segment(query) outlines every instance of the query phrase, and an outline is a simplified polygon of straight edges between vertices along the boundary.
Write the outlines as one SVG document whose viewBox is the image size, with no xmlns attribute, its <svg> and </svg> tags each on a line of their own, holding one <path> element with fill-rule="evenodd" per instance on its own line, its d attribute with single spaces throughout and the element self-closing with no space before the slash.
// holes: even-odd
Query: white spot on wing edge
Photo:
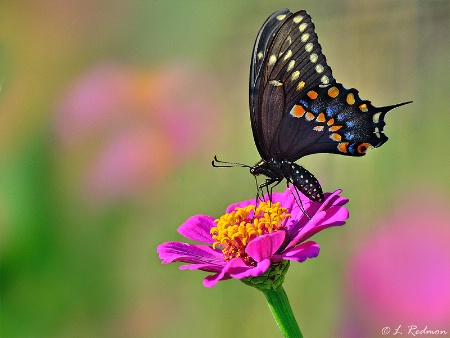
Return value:
<svg viewBox="0 0 450 338">
<path fill-rule="evenodd" d="M 280 21 L 286 18 L 286 14 L 281 14 L 283 15 L 279 15 L 275 18 Z"/>
<path fill-rule="evenodd" d="M 304 42 L 306 42 L 309 38 L 310 34 L 309 36 L 309 33 L 304 33 L 301 37 L 301 41 Z"/>
<path fill-rule="evenodd" d="M 310 55 L 310 60 L 312 63 L 316 63 L 318 59 L 318 55 L 315 53 L 314 53 Z"/>
<path fill-rule="evenodd" d="M 324 75 L 323 75 L 321 79 L 321 81 L 324 85 L 329 84 L 329 80 L 328 76 Z M 317 72 L 317 68 L 319 65 L 316 66 L 316 70 Z"/>
<path fill-rule="evenodd" d="M 324 126 L 316 126 L 312 129 L 315 131 L 319 132 L 324 130 Z"/>
<path fill-rule="evenodd" d="M 261 51 L 257 53 L 257 59 L 260 60 L 262 59 L 264 55 L 262 51 Z"/>
<path fill-rule="evenodd" d="M 374 132 L 378 139 L 379 138 L 381 137 L 380 132 L 378 127 L 375 127 Z"/>
<path fill-rule="evenodd" d="M 379 123 L 379 119 L 381 112 L 377 112 L 379 113 L 375 113 L 373 116 L 373 118 L 372 118 L 374 123 Z"/>
<path fill-rule="evenodd" d="M 292 70 L 295 65 L 295 60 L 291 60 L 288 65 L 287 70 L 288 71 Z"/>
<path fill-rule="evenodd" d="M 300 73 L 300 71 L 297 71 L 293 72 L 291 76 L 291 80 L 294 81 L 299 77 Z"/>
<path fill-rule="evenodd" d="M 303 20 L 303 16 L 299 15 L 293 18 L 293 22 L 297 24 L 301 22 Z"/>
<path fill-rule="evenodd" d="M 271 55 L 269 59 L 269 60 L 268 64 L 271 65 L 275 64 L 277 60 L 277 57 L 275 55 Z"/>
<path fill-rule="evenodd" d="M 292 51 L 290 48 L 286 53 L 283 59 L 285 61 L 289 59 L 292 55 Z"/>
<path fill-rule="evenodd" d="M 277 80 L 273 80 L 269 81 L 270 84 L 276 87 L 284 85 L 283 84 L 283 83 Z"/>
<path fill-rule="evenodd" d="M 309 43 L 305 45 L 305 49 L 307 52 L 311 52 L 313 49 L 313 44 L 311 43 Z"/>
<path fill-rule="evenodd" d="M 304 31 L 307 27 L 308 26 L 307 23 L 302 23 L 299 27 L 300 32 L 304 32 Z"/>
</svg>

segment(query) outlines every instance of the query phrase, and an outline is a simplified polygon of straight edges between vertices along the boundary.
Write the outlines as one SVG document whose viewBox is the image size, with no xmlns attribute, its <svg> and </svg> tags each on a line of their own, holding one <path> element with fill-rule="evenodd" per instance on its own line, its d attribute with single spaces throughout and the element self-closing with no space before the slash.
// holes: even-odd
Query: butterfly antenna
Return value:
<svg viewBox="0 0 450 338">
<path fill-rule="evenodd" d="M 218 160 L 216 154 L 212 162 L 212 166 L 216 168 L 235 167 L 242 167 L 251 168 L 251 167 L 245 164 L 234 162 L 229 162 Z"/>
</svg>

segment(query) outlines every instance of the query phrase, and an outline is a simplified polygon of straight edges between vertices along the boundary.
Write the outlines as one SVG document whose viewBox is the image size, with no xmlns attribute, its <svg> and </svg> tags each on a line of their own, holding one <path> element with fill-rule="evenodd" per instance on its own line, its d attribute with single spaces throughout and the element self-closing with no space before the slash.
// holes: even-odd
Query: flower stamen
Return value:
<svg viewBox="0 0 450 338">
<path fill-rule="evenodd" d="M 211 228 L 210 233 L 215 241 L 213 244 L 213 248 L 219 247 L 222 251 L 225 261 L 229 261 L 233 258 L 241 258 L 247 265 L 255 265 L 253 259 L 246 254 L 245 249 L 249 242 L 257 237 L 285 229 L 281 222 L 286 218 L 291 216 L 287 213 L 287 209 L 280 206 L 280 202 L 275 203 L 271 202 L 262 202 L 256 207 L 253 205 L 249 205 L 243 208 L 237 207 L 233 211 L 222 216 L 214 221 L 218 226 Z"/>
</svg>

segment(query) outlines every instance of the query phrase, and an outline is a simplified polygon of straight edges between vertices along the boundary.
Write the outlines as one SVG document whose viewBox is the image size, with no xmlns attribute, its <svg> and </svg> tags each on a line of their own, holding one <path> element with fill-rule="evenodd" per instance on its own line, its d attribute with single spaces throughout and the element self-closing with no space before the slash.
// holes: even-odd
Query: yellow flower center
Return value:
<svg viewBox="0 0 450 338">
<path fill-rule="evenodd" d="M 284 219 L 290 216 L 287 212 L 286 208 L 280 207 L 280 202 L 275 203 L 267 202 L 261 202 L 255 210 L 255 205 L 249 205 L 243 208 L 238 207 L 233 211 L 220 217 L 214 221 L 218 225 L 210 230 L 212 237 L 215 241 L 213 244 L 213 248 L 219 247 L 223 251 L 225 261 L 229 261 L 233 258 L 242 258 L 247 265 L 254 265 L 255 263 L 245 252 L 246 245 L 253 239 L 259 236 L 286 229 L 281 224 Z"/>
</svg>

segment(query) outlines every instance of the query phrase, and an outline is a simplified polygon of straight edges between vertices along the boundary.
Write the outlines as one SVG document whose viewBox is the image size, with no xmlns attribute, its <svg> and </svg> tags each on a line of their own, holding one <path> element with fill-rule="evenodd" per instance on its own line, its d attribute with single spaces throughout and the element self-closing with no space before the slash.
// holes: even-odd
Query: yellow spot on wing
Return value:
<svg viewBox="0 0 450 338">
<path fill-rule="evenodd" d="M 347 104 L 352 105 L 356 102 L 355 101 L 354 94 L 353 93 L 349 93 L 346 98 L 346 100 Z"/>
<path fill-rule="evenodd" d="M 296 71 L 294 72 L 293 72 L 291 76 L 291 80 L 294 81 L 300 76 L 300 71 Z"/>
<path fill-rule="evenodd" d="M 359 108 L 362 112 L 366 112 L 368 111 L 367 104 L 361 104 L 359 107 Z"/>
<path fill-rule="evenodd" d="M 300 32 L 303 32 L 307 27 L 307 23 L 302 23 L 299 27 Z"/>
<path fill-rule="evenodd" d="M 280 21 L 284 19 L 286 16 L 285 14 L 281 15 L 279 15 L 275 18 Z"/>
<path fill-rule="evenodd" d="M 305 84 L 305 83 L 304 81 L 300 81 L 297 85 L 296 90 L 299 91 L 304 88 Z"/>
</svg>

